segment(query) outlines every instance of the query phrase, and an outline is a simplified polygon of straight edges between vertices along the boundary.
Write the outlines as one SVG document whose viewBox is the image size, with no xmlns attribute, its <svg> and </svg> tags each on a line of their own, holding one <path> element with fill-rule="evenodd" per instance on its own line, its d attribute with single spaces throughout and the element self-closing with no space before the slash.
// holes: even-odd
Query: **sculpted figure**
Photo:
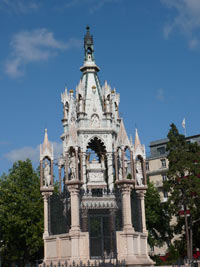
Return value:
<svg viewBox="0 0 200 267">
<path fill-rule="evenodd" d="M 84 99 L 80 98 L 79 103 L 79 112 L 83 112 L 83 100 Z"/>
<path fill-rule="evenodd" d="M 68 102 L 66 102 L 64 106 L 63 113 L 64 111 L 64 118 L 67 119 L 68 118 L 69 106 Z"/>
<path fill-rule="evenodd" d="M 138 160 L 136 162 L 136 178 L 138 186 L 144 186 L 143 183 L 143 174 L 141 162 L 142 161 Z"/>
<path fill-rule="evenodd" d="M 97 115 L 95 113 L 92 117 L 92 126 L 94 127 L 98 127 L 99 125 L 99 120 Z"/>
<path fill-rule="evenodd" d="M 110 112 L 110 102 L 108 98 L 106 100 L 106 112 Z"/>
<path fill-rule="evenodd" d="M 45 161 L 44 174 L 44 178 L 45 186 L 48 187 L 49 187 L 49 186 L 51 182 L 51 180 L 50 167 L 47 161 Z"/>
<path fill-rule="evenodd" d="M 74 180 L 76 176 L 76 163 L 75 154 L 73 151 L 70 158 L 69 168 L 70 166 L 71 175 L 71 179 Z"/>
</svg>

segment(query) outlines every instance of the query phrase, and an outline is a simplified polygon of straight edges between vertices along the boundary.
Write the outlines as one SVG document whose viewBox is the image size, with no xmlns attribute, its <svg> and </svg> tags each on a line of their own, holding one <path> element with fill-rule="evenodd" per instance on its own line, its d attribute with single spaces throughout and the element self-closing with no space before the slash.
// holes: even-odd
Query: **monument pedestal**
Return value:
<svg viewBox="0 0 200 267">
<path fill-rule="evenodd" d="M 117 247 L 118 260 L 125 260 L 127 266 L 153 266 L 154 262 L 150 258 L 148 255 L 147 242 L 148 232 L 146 231 L 145 218 L 141 219 L 142 223 L 142 228 L 145 232 L 136 232 L 132 225 L 131 206 L 130 197 L 131 191 L 133 187 L 134 181 L 126 179 L 115 182 L 121 190 L 122 194 L 122 203 L 123 225 L 123 231 L 116 231 Z M 140 214 L 141 217 L 144 214 L 143 211 Z M 141 199 L 144 200 L 144 198 Z"/>
</svg>

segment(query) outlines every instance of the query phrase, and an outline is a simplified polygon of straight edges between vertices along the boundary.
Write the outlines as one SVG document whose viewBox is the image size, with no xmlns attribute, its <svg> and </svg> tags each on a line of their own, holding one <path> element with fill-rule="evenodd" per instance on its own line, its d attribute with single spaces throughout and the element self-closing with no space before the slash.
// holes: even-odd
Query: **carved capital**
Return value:
<svg viewBox="0 0 200 267">
<path fill-rule="evenodd" d="M 130 193 L 133 188 L 134 182 L 133 180 L 129 180 L 126 179 L 122 180 L 116 181 L 116 183 L 121 190 L 122 192 L 122 194 L 130 194 Z"/>
<path fill-rule="evenodd" d="M 52 194 L 52 192 L 42 192 L 42 196 L 44 201 L 48 201 L 49 198 Z"/>
<path fill-rule="evenodd" d="M 137 195 L 140 200 L 143 200 L 145 196 L 146 190 L 136 190 Z"/>
<path fill-rule="evenodd" d="M 67 182 L 67 187 L 68 189 L 71 194 L 79 194 L 82 183 L 83 182 L 81 182 L 77 180 L 73 180 L 75 181 L 71 181 Z"/>
</svg>

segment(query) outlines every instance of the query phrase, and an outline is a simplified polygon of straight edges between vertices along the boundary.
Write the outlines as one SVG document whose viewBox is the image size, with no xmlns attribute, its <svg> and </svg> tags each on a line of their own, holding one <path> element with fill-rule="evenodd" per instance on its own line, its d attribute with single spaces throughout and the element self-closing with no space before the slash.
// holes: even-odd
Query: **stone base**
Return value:
<svg viewBox="0 0 200 267">
<path fill-rule="evenodd" d="M 68 265 L 74 262 L 79 264 L 81 260 L 83 264 L 87 264 L 88 260 L 90 260 L 89 245 L 89 232 L 81 232 L 77 230 L 70 230 L 70 232 L 66 234 L 47 236 L 44 237 L 44 254 L 45 252 L 44 262 L 49 265 L 51 262 L 56 265 L 59 261 L 63 265 L 66 261 Z M 117 252 L 119 262 L 125 260 L 126 266 L 144 266 L 153 266 L 154 262 L 150 258 L 148 255 L 147 243 L 147 239 L 148 233 L 135 232 L 132 227 L 116 232 Z"/>
<path fill-rule="evenodd" d="M 148 255 L 147 242 L 147 240 L 148 234 L 146 233 L 135 232 L 133 228 L 132 227 L 125 230 L 116 232 L 117 244 L 117 248 L 118 258 L 121 262 L 121 260 L 125 260 L 127 266 L 153 266 L 154 262 L 152 261 Z"/>
<path fill-rule="evenodd" d="M 62 263 L 64 263 L 66 260 L 68 264 L 72 264 L 73 260 L 75 262 L 80 262 L 80 259 L 83 263 L 85 262 L 86 263 L 89 259 L 89 234 L 86 232 L 72 231 L 72 232 L 65 234 L 49 236 L 44 238 L 44 261 L 42 261 L 49 265 L 52 261 L 53 264 L 57 264 L 59 260 Z"/>
</svg>

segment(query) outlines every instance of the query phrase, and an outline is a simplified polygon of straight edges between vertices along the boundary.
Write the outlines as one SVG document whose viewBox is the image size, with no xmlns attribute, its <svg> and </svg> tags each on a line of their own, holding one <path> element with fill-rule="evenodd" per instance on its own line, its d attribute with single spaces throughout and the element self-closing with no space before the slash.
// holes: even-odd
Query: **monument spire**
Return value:
<svg viewBox="0 0 200 267">
<path fill-rule="evenodd" d="M 90 33 L 90 27 L 88 26 L 87 25 L 86 30 L 87 30 L 84 38 L 84 43 L 85 57 L 85 61 L 87 61 L 91 55 L 91 60 L 94 61 L 94 50 L 93 41 L 93 37 Z"/>
<path fill-rule="evenodd" d="M 92 71 L 97 72 L 100 70 L 98 66 L 95 64 L 94 53 L 94 48 L 93 37 L 90 33 L 90 28 L 88 25 L 86 28 L 86 33 L 84 37 L 84 65 L 79 69 L 84 73 L 88 71 Z"/>
</svg>

